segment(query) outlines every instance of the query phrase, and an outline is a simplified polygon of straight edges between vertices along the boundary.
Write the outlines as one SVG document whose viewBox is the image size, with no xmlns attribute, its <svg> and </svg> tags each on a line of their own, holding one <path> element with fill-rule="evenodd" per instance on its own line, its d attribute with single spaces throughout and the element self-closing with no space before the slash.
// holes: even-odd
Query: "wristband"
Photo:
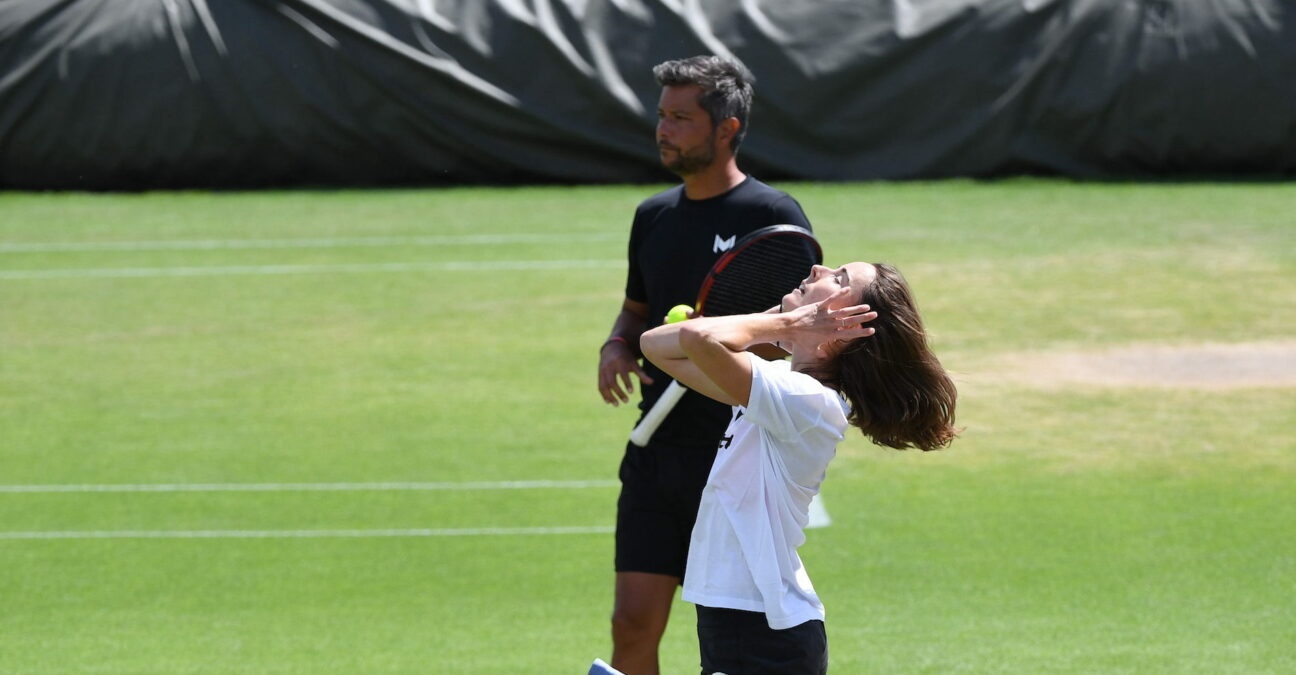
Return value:
<svg viewBox="0 0 1296 675">
<path fill-rule="evenodd" d="M 599 351 L 601 353 L 603 349 L 610 344 L 615 343 L 619 343 L 624 345 L 634 351 L 634 350 L 630 343 L 626 338 L 619 336 L 612 336 L 601 345 Z"/>
</svg>

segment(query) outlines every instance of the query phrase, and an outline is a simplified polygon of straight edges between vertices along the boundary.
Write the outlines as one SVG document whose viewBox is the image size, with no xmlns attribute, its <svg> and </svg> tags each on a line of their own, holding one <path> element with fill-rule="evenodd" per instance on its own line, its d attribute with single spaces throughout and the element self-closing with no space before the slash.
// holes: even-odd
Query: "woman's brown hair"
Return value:
<svg viewBox="0 0 1296 675">
<path fill-rule="evenodd" d="M 957 389 L 929 346 L 925 330 L 907 282 L 894 266 L 875 263 L 876 277 L 864 291 L 860 303 L 869 305 L 879 316 L 867 325 L 876 329 L 873 335 L 853 340 L 809 374 L 843 394 L 852 406 L 849 420 L 876 444 L 899 449 L 914 447 L 927 451 L 946 447 L 959 432 L 954 426 Z"/>
</svg>

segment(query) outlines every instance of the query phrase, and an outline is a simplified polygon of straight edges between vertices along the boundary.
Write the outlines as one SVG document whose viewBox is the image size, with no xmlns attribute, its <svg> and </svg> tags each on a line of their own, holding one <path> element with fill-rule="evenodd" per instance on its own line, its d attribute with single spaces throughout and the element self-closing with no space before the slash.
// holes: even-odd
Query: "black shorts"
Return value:
<svg viewBox="0 0 1296 675">
<path fill-rule="evenodd" d="M 618 501 L 615 564 L 616 572 L 645 572 L 683 578 L 689 543 L 701 496 L 716 454 L 716 447 L 686 447 L 650 443 L 644 449 L 629 443 L 619 471 L 622 488 Z"/>
<path fill-rule="evenodd" d="M 828 667 L 827 639 L 823 621 L 812 620 L 787 629 L 777 630 L 770 628 L 763 613 L 728 609 L 704 607 L 699 605 L 697 609 L 697 627 L 703 675 L 722 672 L 726 675 L 825 675 Z"/>
</svg>

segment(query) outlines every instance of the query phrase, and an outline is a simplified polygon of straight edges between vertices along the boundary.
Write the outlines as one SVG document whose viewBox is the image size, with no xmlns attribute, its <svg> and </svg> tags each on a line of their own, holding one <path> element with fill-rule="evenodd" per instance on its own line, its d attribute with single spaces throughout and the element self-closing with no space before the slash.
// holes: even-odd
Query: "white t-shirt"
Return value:
<svg viewBox="0 0 1296 675">
<path fill-rule="evenodd" d="M 752 389 L 748 407 L 734 407 L 734 417 L 720 443 L 718 453 L 702 495 L 697 520 L 692 533 L 684 584 L 683 599 L 703 606 L 763 612 L 772 629 L 787 629 L 812 619 L 824 619 L 824 609 L 795 550 L 805 541 L 804 530 L 812 497 L 818 493 L 828 465 L 848 425 L 848 404 L 839 394 L 805 374 L 792 372 L 788 361 L 769 362 L 750 354 L 753 371 Z"/>
</svg>

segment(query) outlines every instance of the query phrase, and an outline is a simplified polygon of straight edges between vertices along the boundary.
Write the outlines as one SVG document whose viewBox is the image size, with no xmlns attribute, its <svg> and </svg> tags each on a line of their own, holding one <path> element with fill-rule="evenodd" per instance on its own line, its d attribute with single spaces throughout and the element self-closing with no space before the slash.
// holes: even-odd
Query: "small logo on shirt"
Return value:
<svg viewBox="0 0 1296 675">
<path fill-rule="evenodd" d="M 718 444 L 718 450 L 726 450 L 732 445 L 735 435 L 730 433 L 721 438 Z M 742 408 L 737 408 L 731 424 L 738 421 L 742 417 L 744 412 Z"/>
<path fill-rule="evenodd" d="M 717 234 L 714 241 L 713 250 L 714 253 L 720 253 L 728 251 L 735 245 L 736 239 L 736 234 L 727 239 L 723 239 Z"/>
</svg>

